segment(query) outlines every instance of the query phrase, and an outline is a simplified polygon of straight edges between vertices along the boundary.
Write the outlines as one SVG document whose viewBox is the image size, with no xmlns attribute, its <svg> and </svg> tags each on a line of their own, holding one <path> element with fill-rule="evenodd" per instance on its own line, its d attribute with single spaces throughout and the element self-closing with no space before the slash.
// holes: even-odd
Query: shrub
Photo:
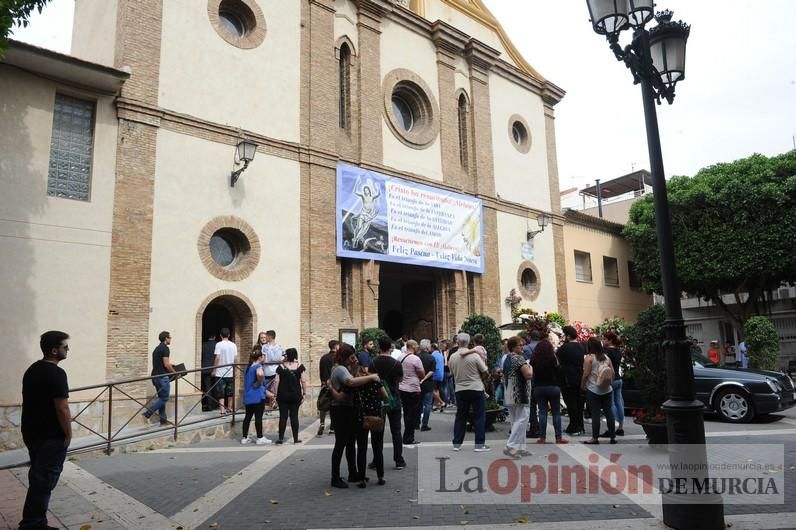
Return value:
<svg viewBox="0 0 796 530">
<path fill-rule="evenodd" d="M 360 334 L 358 338 L 359 339 L 356 350 L 360 352 L 364 344 L 369 340 L 373 340 L 376 345 L 377 350 L 378 348 L 377 340 L 382 336 L 386 336 L 387 334 L 385 331 L 379 328 L 365 328 Z"/>
<path fill-rule="evenodd" d="M 595 334 L 600 338 L 607 331 L 612 331 L 618 335 L 620 339 L 624 341 L 628 326 L 626 322 L 623 318 L 616 316 L 613 317 L 604 319 L 599 325 L 597 325 L 594 329 Z"/>
<path fill-rule="evenodd" d="M 749 358 L 749 367 L 754 369 L 775 370 L 779 351 L 779 338 L 775 327 L 771 321 L 767 318 L 762 316 L 756 316 L 747 320 L 744 326 L 744 331 L 745 343 L 747 347 L 747 355 Z"/>
<path fill-rule="evenodd" d="M 478 314 L 472 314 L 462 323 L 459 332 L 468 333 L 471 337 L 479 333 L 483 335 L 485 339 L 484 346 L 487 351 L 487 366 L 491 369 L 495 364 L 501 353 L 501 336 L 500 331 L 494 320 L 489 316 Z"/>
<path fill-rule="evenodd" d="M 625 362 L 629 368 L 625 378 L 632 379 L 640 390 L 647 407 L 647 414 L 656 415 L 666 398 L 666 375 L 665 356 L 662 346 L 664 335 L 665 308 L 661 305 L 653 305 L 641 312 L 638 317 L 636 324 L 626 329 L 626 339 Z"/>
<path fill-rule="evenodd" d="M 545 319 L 550 323 L 554 323 L 558 324 L 562 328 L 567 325 L 567 322 L 560 313 L 556 312 L 546 312 L 544 315 Z"/>
</svg>

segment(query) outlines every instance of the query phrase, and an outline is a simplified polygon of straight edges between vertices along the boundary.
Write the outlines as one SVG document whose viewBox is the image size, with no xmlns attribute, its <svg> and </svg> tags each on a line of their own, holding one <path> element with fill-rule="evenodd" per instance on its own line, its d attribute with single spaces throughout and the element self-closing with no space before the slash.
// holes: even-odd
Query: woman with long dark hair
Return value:
<svg viewBox="0 0 796 530">
<path fill-rule="evenodd" d="M 335 427 L 335 444 L 332 453 L 332 471 L 331 486 L 339 488 L 349 488 L 348 483 L 340 477 L 340 465 L 344 451 L 349 472 L 349 479 L 358 480 L 359 476 L 356 465 L 355 442 L 357 416 L 353 401 L 353 388 L 364 385 L 370 382 L 378 382 L 380 377 L 376 374 L 371 374 L 359 377 L 352 376 L 350 371 L 358 361 L 354 348 L 347 344 L 341 344 L 335 355 L 335 364 L 328 384 L 334 398 L 331 404 L 330 411 L 332 422 Z"/>
<path fill-rule="evenodd" d="M 512 458 L 518 458 L 531 455 L 526 448 L 526 434 L 530 412 L 531 380 L 533 376 L 533 370 L 522 353 L 522 338 L 515 336 L 508 339 L 506 345 L 508 352 L 508 356 L 503 365 L 504 405 L 509 409 L 509 420 L 511 424 L 511 430 L 504 449 L 504 454 Z"/>
<path fill-rule="evenodd" d="M 581 387 L 586 393 L 591 414 L 592 438 L 583 443 L 588 444 L 599 444 L 600 426 L 600 410 L 605 414 L 608 428 L 608 435 L 611 444 L 616 444 L 614 418 L 611 409 L 612 390 L 611 383 L 603 385 L 599 384 L 599 375 L 600 367 L 606 363 L 610 364 L 610 360 L 603 350 L 600 340 L 595 337 L 590 337 L 587 343 L 587 354 L 584 359 L 583 372 Z"/>
<path fill-rule="evenodd" d="M 567 440 L 563 438 L 560 405 L 561 393 L 559 385 L 559 362 L 552 344 L 547 338 L 542 338 L 534 348 L 531 363 L 533 369 L 534 385 L 534 393 L 537 403 L 539 418 L 539 436 L 537 443 L 544 444 L 546 439 L 547 415 L 548 405 L 552 414 L 556 444 L 567 444 Z"/>
<path fill-rule="evenodd" d="M 358 488 L 365 488 L 368 480 L 365 474 L 367 459 L 367 452 L 368 434 L 370 434 L 371 444 L 373 452 L 373 463 L 377 473 L 378 485 L 385 485 L 384 474 L 383 443 L 384 439 L 384 418 L 382 408 L 382 403 L 388 396 L 380 383 L 371 381 L 354 389 L 354 403 L 357 417 L 355 421 L 356 454 L 358 477 Z M 354 375 L 358 377 L 366 374 L 361 366 L 357 365 L 357 370 Z"/>
<path fill-rule="evenodd" d="M 298 351 L 294 348 L 288 348 L 285 352 L 285 361 L 277 367 L 273 387 L 279 409 L 279 434 L 277 444 L 283 444 L 288 416 L 290 420 L 294 443 L 299 443 L 298 432 L 298 410 L 306 394 L 307 383 L 306 378 L 306 369 L 298 360 Z"/>
<path fill-rule="evenodd" d="M 624 436 L 623 424 L 624 418 L 624 402 L 622 393 L 623 387 L 623 381 L 620 373 L 620 369 L 622 354 L 619 348 L 621 341 L 616 333 L 612 331 L 606 331 L 603 335 L 603 351 L 611 361 L 615 375 L 612 387 L 611 409 L 616 422 L 618 425 L 616 429 L 615 434 L 619 436 Z M 608 437 L 610 433 L 606 430 L 600 437 Z"/>
</svg>

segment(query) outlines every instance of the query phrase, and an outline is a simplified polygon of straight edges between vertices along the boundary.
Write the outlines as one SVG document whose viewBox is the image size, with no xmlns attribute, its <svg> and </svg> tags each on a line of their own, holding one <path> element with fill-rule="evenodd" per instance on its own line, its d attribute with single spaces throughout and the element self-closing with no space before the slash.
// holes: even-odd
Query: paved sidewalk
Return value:
<svg viewBox="0 0 796 530">
<path fill-rule="evenodd" d="M 374 471 L 367 488 L 334 489 L 330 487 L 330 457 L 334 436 L 316 437 L 317 423 L 311 418 L 302 418 L 302 443 L 264 446 L 241 446 L 238 438 L 135 453 L 71 458 L 51 499 L 51 525 L 77 529 L 90 525 L 90 529 L 156 529 L 341 528 L 401 528 L 418 530 L 464 528 L 483 530 L 524 527 L 544 529 L 616 530 L 626 528 L 665 528 L 660 519 L 660 505 L 613 504 L 539 505 L 505 504 L 440 505 L 418 504 L 418 472 L 418 449 L 404 449 L 407 469 L 393 470 L 390 445 L 385 446 L 386 486 L 376 486 Z M 785 505 L 725 505 L 726 520 L 736 528 L 796 528 L 796 502 L 796 421 L 791 416 L 741 427 L 715 421 L 706 423 L 710 443 L 780 443 L 785 445 Z M 0 473 L 0 530 L 17 527 L 25 491 L 26 467 Z M 430 431 L 416 433 L 422 447 L 449 447 L 454 413 L 433 414 Z M 648 450 L 639 427 L 627 422 L 626 435 L 618 445 L 603 448 L 638 454 Z M 499 458 L 508 429 L 508 423 L 499 423 L 495 432 L 488 434 L 488 443 L 493 447 L 489 457 Z M 578 461 L 589 450 L 574 439 L 572 444 L 559 449 L 562 458 Z M 527 459 L 530 464 L 542 453 L 533 445 L 528 446 L 538 456 Z M 465 449 L 472 446 L 473 433 L 468 433 Z"/>
</svg>

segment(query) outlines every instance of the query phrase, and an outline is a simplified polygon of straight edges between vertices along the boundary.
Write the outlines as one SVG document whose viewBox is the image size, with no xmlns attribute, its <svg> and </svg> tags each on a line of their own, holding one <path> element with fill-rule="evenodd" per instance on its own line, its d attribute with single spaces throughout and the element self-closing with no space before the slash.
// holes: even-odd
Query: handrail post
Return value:
<svg viewBox="0 0 796 530">
<path fill-rule="evenodd" d="M 179 396 L 179 392 L 178 388 L 180 376 L 176 376 L 174 382 L 175 386 L 174 405 L 174 415 L 173 419 L 174 431 L 173 437 L 175 442 L 177 441 L 178 431 L 178 426 Z"/>
<path fill-rule="evenodd" d="M 112 408 L 113 404 L 113 384 L 108 386 L 109 397 L 108 395 L 108 426 L 107 441 L 106 454 L 109 455 L 111 454 L 112 422 L 113 414 Z"/>
<path fill-rule="evenodd" d="M 236 409 L 236 380 L 238 375 L 237 372 L 237 365 L 233 365 L 232 368 L 233 375 L 232 382 L 232 419 L 231 424 L 233 427 L 235 423 Z"/>
</svg>

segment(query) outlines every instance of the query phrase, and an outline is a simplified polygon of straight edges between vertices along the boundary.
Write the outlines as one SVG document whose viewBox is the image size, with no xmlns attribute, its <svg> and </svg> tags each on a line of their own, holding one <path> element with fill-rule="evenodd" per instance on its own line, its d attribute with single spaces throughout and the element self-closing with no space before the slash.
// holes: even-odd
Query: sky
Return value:
<svg viewBox="0 0 796 530">
<path fill-rule="evenodd" d="M 682 20 L 692 25 L 687 47 L 685 79 L 678 84 L 673 106 L 664 103 L 657 108 L 666 175 L 694 175 L 699 169 L 721 162 L 729 162 L 757 153 L 773 156 L 796 148 L 796 15 L 796 0 L 660 0 L 655 8 L 673 10 L 675 20 Z M 585 0 L 484 0 L 527 61 L 543 76 L 568 92 L 555 109 L 560 188 L 585 187 L 598 178 L 604 181 L 649 166 L 640 87 L 633 84 L 630 72 L 614 58 L 604 38 L 592 32 Z M 73 0 L 52 0 L 41 15 L 35 13 L 28 28 L 17 29 L 11 37 L 68 54 L 70 48 Z"/>
</svg>

